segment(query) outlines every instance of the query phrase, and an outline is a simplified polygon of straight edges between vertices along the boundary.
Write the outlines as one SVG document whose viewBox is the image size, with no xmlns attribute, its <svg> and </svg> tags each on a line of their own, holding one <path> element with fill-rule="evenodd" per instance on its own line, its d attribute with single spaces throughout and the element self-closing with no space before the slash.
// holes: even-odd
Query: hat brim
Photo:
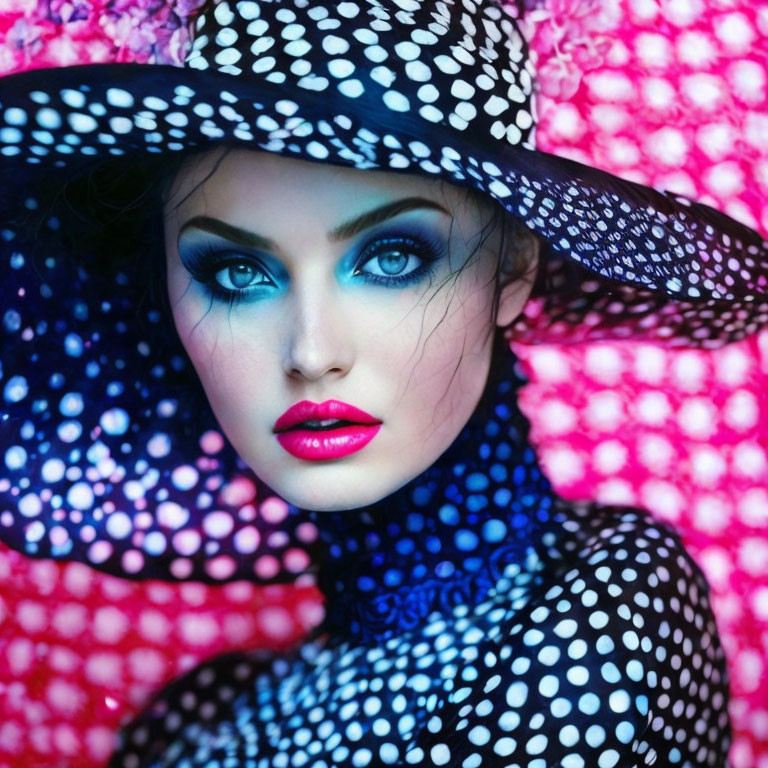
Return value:
<svg viewBox="0 0 768 768">
<path fill-rule="evenodd" d="M 515 332 L 524 341 L 565 341 L 590 338 L 637 337 L 712 348 L 754 332 L 768 320 L 768 244 L 752 229 L 705 205 L 640 185 L 573 161 L 498 140 L 478 146 L 470 136 L 403 111 L 402 116 L 368 97 L 329 99 L 327 94 L 301 90 L 287 97 L 279 85 L 265 81 L 257 85 L 223 73 L 161 65 L 97 64 L 17 73 L 0 80 L 0 152 L 4 186 L 15 191 L 4 207 L 13 206 L 21 186 L 30 192 L 49 181 L 52 169 L 75 173 L 82 163 L 140 153 L 157 154 L 204 149 L 225 142 L 242 143 L 244 147 L 349 167 L 421 174 L 481 190 L 519 218 L 548 244 L 547 261 L 536 291 L 540 305 L 520 319 Z"/>
<path fill-rule="evenodd" d="M 146 304 L 147 263 L 162 262 L 162 236 L 146 235 L 147 255 L 112 270 L 91 269 L 84 245 L 67 232 L 67 222 L 37 221 L 40 230 L 15 229 L 31 197 L 110 158 L 159 157 L 227 142 L 298 158 L 359 168 L 418 173 L 485 192 L 549 243 L 536 294 L 515 330 L 519 340 L 541 341 L 632 336 L 715 346 L 749 333 L 765 321 L 766 246 L 756 233 L 705 206 L 692 204 L 551 155 L 498 143 L 476 147 L 469 136 L 404 115 L 399 122 L 373 102 L 342 100 L 344 113 L 333 113 L 326 96 L 306 91 L 288 100 L 279 87 L 266 83 L 257 90 L 227 75 L 157 66 L 108 64 L 29 72 L 0 79 L 0 207 L 4 221 L 0 228 L 2 327 L 0 437 L 6 462 L 0 477 L 0 539 L 30 556 L 79 560 L 109 572 L 134 578 L 292 580 L 305 568 L 314 533 L 250 473 L 223 439 L 181 344 L 153 303 Z"/>
</svg>

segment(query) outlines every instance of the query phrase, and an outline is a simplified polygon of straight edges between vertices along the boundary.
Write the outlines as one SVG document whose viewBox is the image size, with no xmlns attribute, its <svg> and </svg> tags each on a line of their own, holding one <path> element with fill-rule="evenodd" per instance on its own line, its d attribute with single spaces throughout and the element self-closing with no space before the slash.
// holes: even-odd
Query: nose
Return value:
<svg viewBox="0 0 768 768">
<path fill-rule="evenodd" d="M 330 291 L 319 290 L 316 284 L 295 289 L 289 312 L 287 341 L 285 359 L 285 371 L 290 378 L 316 382 L 329 375 L 339 378 L 347 374 L 354 362 L 354 353 L 350 322 L 346 319 L 338 297 Z"/>
</svg>

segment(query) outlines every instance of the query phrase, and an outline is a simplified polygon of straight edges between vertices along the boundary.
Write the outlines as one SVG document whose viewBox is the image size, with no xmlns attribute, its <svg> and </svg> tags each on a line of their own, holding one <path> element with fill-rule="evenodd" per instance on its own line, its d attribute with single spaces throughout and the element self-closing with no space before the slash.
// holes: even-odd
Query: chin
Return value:
<svg viewBox="0 0 768 768">
<path fill-rule="evenodd" d="M 345 511 L 360 508 L 376 502 L 388 494 L 380 495 L 362 494 L 358 491 L 349 493 L 339 492 L 338 488 L 334 489 L 319 489 L 309 493 L 304 488 L 293 493 L 291 488 L 284 491 L 273 487 L 276 492 L 286 501 L 294 506 L 304 510 L 323 512 Z"/>
<path fill-rule="evenodd" d="M 355 477 L 345 484 L 331 478 L 326 481 L 313 481 L 306 477 L 295 486 L 287 486 L 277 483 L 269 486 L 289 504 L 301 509 L 322 512 L 344 511 L 361 508 L 375 503 L 396 491 L 407 482 L 407 478 L 401 482 L 395 481 L 383 485 L 379 483 L 373 484 L 366 479 L 362 480 L 357 472 Z"/>
</svg>

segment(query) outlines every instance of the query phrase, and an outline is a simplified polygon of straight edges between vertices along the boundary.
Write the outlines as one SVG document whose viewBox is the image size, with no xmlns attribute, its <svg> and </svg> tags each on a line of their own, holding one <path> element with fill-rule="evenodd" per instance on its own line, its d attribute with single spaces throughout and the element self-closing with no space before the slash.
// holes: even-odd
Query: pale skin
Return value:
<svg viewBox="0 0 768 768">
<path fill-rule="evenodd" d="M 483 243 L 479 234 L 492 215 L 490 199 L 479 208 L 460 188 L 419 176 L 342 168 L 241 149 L 224 154 L 221 149 L 189 158 L 171 185 L 164 209 L 169 296 L 176 328 L 201 381 L 220 426 L 241 457 L 265 483 L 296 507 L 325 511 L 359 508 L 388 496 L 430 466 L 452 444 L 479 402 L 489 373 L 494 325 L 508 325 L 520 313 L 530 293 L 531 279 L 519 279 L 502 288 L 495 318 L 492 309 L 502 233 L 498 226 Z M 272 430 L 277 418 L 299 400 L 321 401 L 338 399 L 372 414 L 383 423 L 376 437 L 359 452 L 331 461 L 308 461 L 295 458 L 280 446 Z M 408 211 L 389 206 L 377 222 L 357 220 L 357 228 L 341 227 L 372 211 L 408 199 Z M 222 163 L 204 182 L 218 158 Z M 222 230 L 221 222 L 241 231 Z"/>
</svg>

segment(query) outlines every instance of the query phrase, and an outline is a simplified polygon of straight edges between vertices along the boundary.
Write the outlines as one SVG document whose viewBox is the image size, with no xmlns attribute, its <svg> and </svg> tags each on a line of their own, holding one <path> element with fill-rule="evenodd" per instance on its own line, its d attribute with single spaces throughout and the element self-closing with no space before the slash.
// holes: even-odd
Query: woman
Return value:
<svg viewBox="0 0 768 768">
<path fill-rule="evenodd" d="M 165 246 L 170 307 L 180 338 L 224 432 L 246 463 L 293 506 L 308 510 L 326 545 L 319 578 L 327 599 L 328 618 L 308 644 L 288 658 L 237 657 L 211 663 L 170 688 L 129 732 L 113 764 L 274 765 L 543 765 L 724 764 L 728 737 L 723 661 L 701 576 L 674 536 L 636 510 L 568 506 L 554 496 L 537 468 L 513 395 L 520 380 L 495 328 L 515 321 L 527 297 L 536 253 L 523 229 L 505 237 L 514 213 L 562 255 L 547 253 L 549 316 L 559 320 L 717 342 L 748 332 L 764 319 L 753 294 L 762 287 L 765 251 L 757 235 L 720 215 L 528 150 L 530 79 L 518 31 L 496 6 L 338 5 L 334 11 L 297 2 L 291 9 L 268 3 L 221 4 L 203 15 L 187 71 L 152 87 L 139 106 L 127 87 L 60 88 L 53 75 L 45 90 L 28 93 L 39 128 L 26 134 L 28 108 L 6 107 L 5 149 L 15 147 L 31 187 L 40 156 L 54 169 L 65 145 L 101 154 L 84 136 L 103 129 L 97 142 L 122 150 L 138 148 L 123 136 L 138 128 L 150 149 L 181 150 L 191 119 L 201 135 L 252 146 L 192 156 L 165 191 Z M 135 344 L 137 282 L 147 270 L 118 271 L 115 307 L 103 297 L 112 277 L 92 261 L 75 290 L 101 301 L 101 314 L 117 313 L 108 342 L 135 353 L 127 361 L 116 352 L 85 362 L 83 381 L 135 369 L 135 387 L 112 389 L 122 406 L 103 411 L 96 434 L 76 435 L 94 446 L 69 453 L 67 502 L 83 514 L 96 506 L 73 467 L 92 451 L 110 484 L 130 470 L 143 477 L 152 473 L 144 460 L 124 459 L 145 437 L 149 456 L 165 458 L 191 441 L 192 400 L 158 408 L 160 417 L 179 417 L 151 446 L 149 406 L 171 383 L 184 382 L 183 361 L 161 355 L 166 338 Z M 216 560 L 235 573 L 244 560 L 233 525 L 186 552 L 185 538 L 210 500 L 181 505 L 159 492 L 152 496 L 157 530 L 144 531 L 115 506 L 94 509 L 91 541 L 43 523 L 51 497 L 29 491 L 16 501 L 17 518 L 39 518 L 20 530 L 31 553 L 78 554 L 144 575 L 151 560 L 173 549 L 168 571 L 179 578 Z M 65 339 L 64 349 L 81 358 L 86 342 L 104 351 L 104 335 Z M 563 278 L 569 262 L 585 261 L 603 279 Z M 51 218 L 46 205 L 42 219 L 79 250 L 70 223 Z M 315 66 L 339 80 L 331 108 L 311 92 L 328 90 L 328 78 L 311 72 Z M 479 94 L 491 69 L 508 86 L 505 96 Z M 74 322 L 93 328 L 86 306 L 74 299 L 68 307 Z M 64 278 L 72 261 L 47 264 L 41 252 L 40 271 Z M 266 75 L 256 103 L 246 71 Z M 7 390 L 12 405 L 27 400 L 24 381 Z M 200 490 L 180 474 L 168 473 L 177 491 Z M 191 87 L 206 84 L 219 100 L 215 109 Z M 438 175 L 484 194 L 438 184 Z M 687 301 L 667 301 L 653 290 L 685 295 Z M 206 546 L 224 538 L 230 554 Z M 433 44 L 433 65 L 418 52 Z M 213 113 L 229 122 L 226 132 L 210 118 Z M 29 295 L 11 292 L 17 306 Z"/>
</svg>

